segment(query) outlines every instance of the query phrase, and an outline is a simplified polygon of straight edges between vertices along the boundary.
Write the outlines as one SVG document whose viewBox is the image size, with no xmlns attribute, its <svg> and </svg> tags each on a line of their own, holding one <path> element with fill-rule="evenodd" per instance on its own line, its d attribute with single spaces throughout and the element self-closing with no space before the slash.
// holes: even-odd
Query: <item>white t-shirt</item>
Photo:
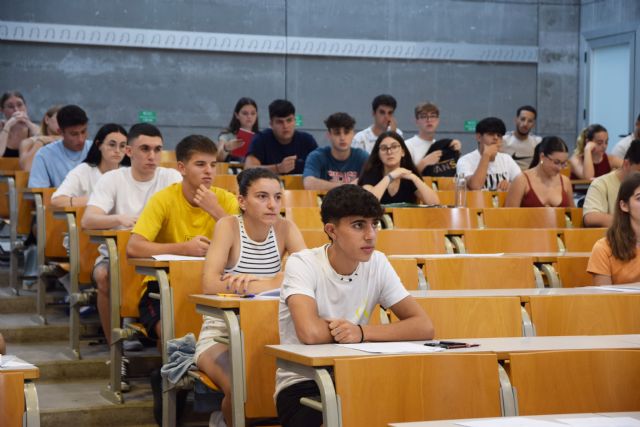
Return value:
<svg viewBox="0 0 640 427">
<path fill-rule="evenodd" d="M 634 134 L 632 133 L 619 141 L 612 149 L 611 154 L 620 158 L 624 159 L 625 155 L 631 144 L 634 139 Z"/>
<path fill-rule="evenodd" d="M 543 139 L 539 136 L 529 134 L 525 140 L 521 140 L 516 137 L 512 130 L 503 136 L 503 144 L 501 148 L 501 152 L 509 155 L 517 163 L 521 170 L 525 170 L 528 169 L 533 158 L 535 146 Z"/>
<path fill-rule="evenodd" d="M 507 180 L 511 182 L 522 172 L 513 159 L 509 155 L 499 152 L 496 156 L 495 160 L 489 163 L 487 174 L 483 188 L 486 190 L 496 190 L 499 182 L 503 180 Z M 481 153 L 477 149 L 463 156 L 458 160 L 456 170 L 457 175 L 462 175 L 468 178 L 475 173 L 481 158 Z"/>
<path fill-rule="evenodd" d="M 88 205 L 98 207 L 108 214 L 123 214 L 137 217 L 142 211 L 148 199 L 158 191 L 174 183 L 182 181 L 182 177 L 178 171 L 170 168 L 158 167 L 153 178 L 149 181 L 141 182 L 135 180 L 132 175 L 130 166 L 107 172 L 98 180 L 90 197 Z"/>
<path fill-rule="evenodd" d="M 53 194 L 52 199 L 59 196 L 78 197 L 89 196 L 102 174 L 98 167 L 95 167 L 83 162 L 71 170 L 67 175 L 64 180 Z"/>
<path fill-rule="evenodd" d="M 424 158 L 427 152 L 431 146 L 435 141 L 436 139 L 429 141 L 422 139 L 419 135 L 415 135 L 415 136 L 405 141 L 406 144 L 413 161 L 416 165 Z"/>
<path fill-rule="evenodd" d="M 368 154 L 370 154 L 376 141 L 378 137 L 374 134 L 372 129 L 373 125 L 357 133 L 354 137 L 352 141 L 352 147 L 364 149 Z M 401 130 L 398 127 L 395 132 L 402 136 L 403 134 Z"/>
<path fill-rule="evenodd" d="M 141 182 L 135 180 L 132 175 L 130 167 L 124 167 L 107 172 L 101 176 L 95 185 L 88 202 L 87 206 L 96 206 L 108 214 L 123 214 L 136 217 L 140 215 L 149 198 L 157 192 L 174 183 L 182 181 L 182 177 L 177 170 L 170 168 L 158 167 L 153 178 L 149 181 Z M 107 245 L 101 244 L 98 249 L 101 256 L 96 260 L 96 264 L 108 257 Z"/>
<path fill-rule="evenodd" d="M 327 257 L 326 246 L 304 250 L 291 255 L 286 264 L 279 305 L 279 331 L 281 344 L 302 344 L 298 339 L 292 317 L 286 302 L 289 296 L 297 294 L 307 295 L 315 300 L 320 318 L 341 318 L 357 324 L 368 324 L 370 317 L 377 314 L 372 312 L 376 304 L 386 307 L 391 307 L 409 295 L 392 267 L 383 253 L 375 250 L 369 262 L 360 263 L 355 272 L 347 277 L 339 275 L 331 266 Z M 278 368 L 276 375 L 276 395 L 285 388 L 308 379 L 295 373 Z"/>
</svg>

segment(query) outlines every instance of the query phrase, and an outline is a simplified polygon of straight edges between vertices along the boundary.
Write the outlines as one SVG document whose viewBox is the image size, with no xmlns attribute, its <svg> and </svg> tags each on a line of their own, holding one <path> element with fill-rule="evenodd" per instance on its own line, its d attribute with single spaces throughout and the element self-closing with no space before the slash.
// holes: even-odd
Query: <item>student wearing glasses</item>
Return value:
<svg viewBox="0 0 640 427">
<path fill-rule="evenodd" d="M 418 170 L 424 175 L 424 171 L 427 166 L 435 165 L 440 161 L 443 154 L 443 149 L 435 149 L 435 146 L 430 153 L 430 149 L 436 141 L 435 135 L 440 122 L 440 112 L 438 108 L 435 104 L 428 102 L 424 102 L 417 105 L 414 110 L 416 125 L 418 129 L 418 134 L 406 140 L 406 144 L 413 160 Z M 448 143 L 447 148 L 459 153 L 461 149 L 461 141 L 454 139 Z"/>
<path fill-rule="evenodd" d="M 400 135 L 392 131 L 386 131 L 379 135 L 363 168 L 358 184 L 375 195 L 381 204 L 402 203 L 439 204 L 439 199 L 435 192 L 426 185 L 422 179 L 412 160 L 411 156 L 403 139 Z"/>
<path fill-rule="evenodd" d="M 525 171 L 515 179 L 509 189 L 506 199 L 505 206 L 510 207 L 574 207 L 572 189 L 569 178 L 559 173 L 568 163 L 568 148 L 561 138 L 553 136 L 544 138 L 536 149 L 538 153 L 533 159 L 529 169 Z"/>
</svg>

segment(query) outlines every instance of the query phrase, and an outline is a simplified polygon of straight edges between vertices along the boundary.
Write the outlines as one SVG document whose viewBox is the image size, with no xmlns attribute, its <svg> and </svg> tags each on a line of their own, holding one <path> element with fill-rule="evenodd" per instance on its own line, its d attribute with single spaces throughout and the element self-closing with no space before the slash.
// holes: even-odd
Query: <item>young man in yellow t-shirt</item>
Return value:
<svg viewBox="0 0 640 427">
<path fill-rule="evenodd" d="M 222 217 L 239 213 L 238 201 L 235 195 L 223 189 L 211 186 L 214 177 L 217 152 L 216 146 L 209 138 L 199 135 L 191 135 L 184 138 L 176 147 L 176 156 L 179 171 L 183 178 L 183 182 L 173 184 L 158 192 L 151 197 L 134 226 L 127 248 L 127 256 L 132 257 L 150 257 L 154 255 L 167 254 L 194 256 L 205 256 L 217 221 Z M 160 337 L 160 302 L 149 297 L 150 292 L 158 293 L 158 283 L 147 277 L 145 281 L 146 286 L 139 304 L 140 319 L 151 337 Z"/>
</svg>

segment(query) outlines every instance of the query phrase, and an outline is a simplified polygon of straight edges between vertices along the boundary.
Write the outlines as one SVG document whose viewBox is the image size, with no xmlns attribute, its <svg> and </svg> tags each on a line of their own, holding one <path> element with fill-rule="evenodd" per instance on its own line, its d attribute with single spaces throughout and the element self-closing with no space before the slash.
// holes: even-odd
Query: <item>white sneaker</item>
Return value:
<svg viewBox="0 0 640 427">
<path fill-rule="evenodd" d="M 213 413 L 212 411 L 209 421 L 209 427 L 227 427 L 227 425 L 224 419 L 224 417 L 221 411 L 214 411 Z"/>
</svg>

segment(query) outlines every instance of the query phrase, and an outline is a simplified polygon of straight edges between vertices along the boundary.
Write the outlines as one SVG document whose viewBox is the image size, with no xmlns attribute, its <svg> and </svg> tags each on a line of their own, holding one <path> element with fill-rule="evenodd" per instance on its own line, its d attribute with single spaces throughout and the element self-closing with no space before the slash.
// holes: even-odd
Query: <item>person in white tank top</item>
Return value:
<svg viewBox="0 0 640 427">
<path fill-rule="evenodd" d="M 208 294 L 228 293 L 245 294 L 255 294 L 280 287 L 283 277 L 281 270 L 281 259 L 285 252 L 290 254 L 306 248 L 302 235 L 294 223 L 280 216 L 282 189 L 277 175 L 264 168 L 246 169 L 238 176 L 240 215 L 221 218 L 216 225 L 214 233 L 215 237 L 207 252 L 203 274 L 203 293 Z M 225 395 L 221 403 L 222 414 L 227 425 L 232 425 L 230 364 L 227 345 L 215 342 L 215 336 L 227 334 L 224 322 L 210 317 L 205 317 L 196 348 L 195 358 L 198 368 L 209 376 Z M 247 259 L 261 261 L 255 264 L 246 263 Z"/>
</svg>

